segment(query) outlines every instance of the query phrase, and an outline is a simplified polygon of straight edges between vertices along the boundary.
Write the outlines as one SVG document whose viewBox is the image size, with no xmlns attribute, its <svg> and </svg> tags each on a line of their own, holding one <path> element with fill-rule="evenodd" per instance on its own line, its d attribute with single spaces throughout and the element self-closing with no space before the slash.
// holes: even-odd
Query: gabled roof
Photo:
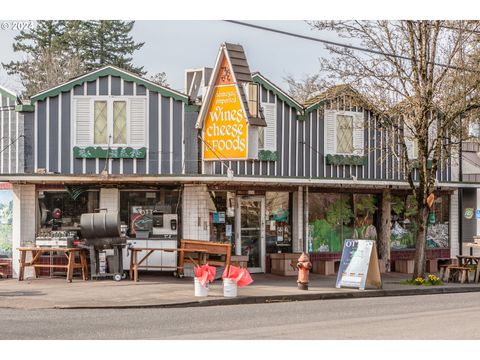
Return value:
<svg viewBox="0 0 480 360">
<path fill-rule="evenodd" d="M 252 77 L 254 82 L 259 84 L 268 90 L 271 91 L 279 98 L 290 106 L 295 108 L 301 112 L 304 110 L 303 106 L 293 98 L 259 72 L 253 72 Z"/>
<path fill-rule="evenodd" d="M 32 104 L 37 101 L 41 101 L 48 97 L 56 96 L 62 92 L 70 91 L 74 87 L 83 83 L 93 81 L 101 77 L 110 75 L 119 77 L 126 81 L 130 81 L 144 86 L 148 89 L 159 93 L 165 96 L 175 98 L 173 99 L 188 103 L 188 96 L 182 93 L 157 84 L 125 70 L 109 65 L 99 69 L 88 73 L 75 78 L 55 87 L 51 88 L 32 96 L 31 100 Z"/>
<path fill-rule="evenodd" d="M 2 95 L 12 100 L 16 101 L 17 97 L 17 95 L 13 92 L 10 90 L 9 90 L 2 86 L 0 86 L 0 95 Z"/>
<path fill-rule="evenodd" d="M 252 77 L 243 47 L 241 45 L 228 43 L 224 43 L 225 48 L 227 51 L 231 66 L 235 76 L 236 82 L 253 82 Z"/>
<path fill-rule="evenodd" d="M 350 85 L 346 84 L 339 84 L 341 85 L 336 85 L 329 88 L 325 91 L 305 101 L 304 106 L 306 107 L 306 111 L 310 111 L 315 109 L 322 105 L 327 101 L 332 100 L 340 96 L 347 95 L 352 96 L 357 103 L 357 105 L 371 110 L 375 110 L 375 106 L 368 101 L 365 96 L 361 94 Z"/>
<path fill-rule="evenodd" d="M 196 125 L 197 128 L 202 128 L 206 117 L 207 113 L 215 88 L 215 83 L 224 56 L 227 60 L 233 75 L 233 82 L 238 90 L 242 105 L 242 107 L 246 115 L 249 124 L 259 126 L 267 126 L 264 117 L 257 118 L 250 115 L 247 99 L 242 84 L 245 83 L 253 82 L 252 77 L 243 47 L 241 45 L 228 43 L 225 42 L 221 44 L 209 82 L 206 91 L 199 114 Z"/>
</svg>

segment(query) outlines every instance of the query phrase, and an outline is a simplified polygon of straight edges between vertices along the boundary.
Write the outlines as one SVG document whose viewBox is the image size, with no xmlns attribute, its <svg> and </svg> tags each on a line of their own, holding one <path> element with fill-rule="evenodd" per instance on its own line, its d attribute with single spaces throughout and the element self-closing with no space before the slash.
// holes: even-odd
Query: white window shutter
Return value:
<svg viewBox="0 0 480 360">
<path fill-rule="evenodd" d="M 146 131 L 145 133 L 146 125 L 146 99 L 130 99 L 130 145 L 135 146 L 146 146 Z"/>
<path fill-rule="evenodd" d="M 416 159 L 415 142 L 415 140 L 411 131 L 410 128 L 409 128 L 405 126 L 404 133 L 405 143 L 407 150 L 408 159 L 410 160 L 412 159 Z"/>
<path fill-rule="evenodd" d="M 75 145 L 93 145 L 93 135 L 92 120 L 93 114 L 91 114 L 91 98 L 78 98 L 74 100 L 75 127 Z"/>
<path fill-rule="evenodd" d="M 325 135 L 324 140 L 324 145 L 325 155 L 330 154 L 336 154 L 336 110 L 324 110 L 324 131 Z"/>
<path fill-rule="evenodd" d="M 263 111 L 267 125 L 268 126 L 264 129 L 265 139 L 265 143 L 264 148 L 265 150 L 276 151 L 277 149 L 276 139 L 277 135 L 276 126 L 277 121 L 276 116 L 276 108 L 275 104 L 269 103 L 262 103 Z"/>
<path fill-rule="evenodd" d="M 437 136 L 437 119 L 430 124 L 428 131 L 428 143 L 430 149 L 432 147 Z"/>
<path fill-rule="evenodd" d="M 357 113 L 354 115 L 353 126 L 353 153 L 356 155 L 363 156 L 364 154 L 364 133 L 365 128 L 364 121 L 364 114 L 362 113 Z"/>
<path fill-rule="evenodd" d="M 414 153 L 414 144 L 413 140 L 405 138 L 405 143 L 407 150 L 408 159 L 410 160 L 415 158 Z"/>
</svg>

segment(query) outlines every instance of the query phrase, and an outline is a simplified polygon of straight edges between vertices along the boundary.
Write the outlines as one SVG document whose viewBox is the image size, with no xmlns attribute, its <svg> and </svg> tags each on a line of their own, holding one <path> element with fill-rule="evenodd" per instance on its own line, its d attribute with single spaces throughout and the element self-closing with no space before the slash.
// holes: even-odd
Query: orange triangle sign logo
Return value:
<svg viewBox="0 0 480 360">
<path fill-rule="evenodd" d="M 229 85 L 234 84 L 233 79 L 233 75 L 228 62 L 226 55 L 223 55 L 223 57 L 217 76 L 215 84 L 216 86 L 221 85 Z"/>
</svg>

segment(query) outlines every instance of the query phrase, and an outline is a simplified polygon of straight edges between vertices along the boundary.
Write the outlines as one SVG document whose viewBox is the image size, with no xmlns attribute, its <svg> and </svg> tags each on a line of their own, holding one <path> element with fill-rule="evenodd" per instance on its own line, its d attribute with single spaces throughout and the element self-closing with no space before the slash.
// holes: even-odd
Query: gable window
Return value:
<svg viewBox="0 0 480 360">
<path fill-rule="evenodd" d="M 353 153 L 353 116 L 337 115 L 336 124 L 336 153 L 343 154 L 349 154 Z"/>
<path fill-rule="evenodd" d="M 408 156 L 409 159 L 418 159 L 418 143 L 417 139 L 411 139 L 405 138 L 405 144 L 407 148 Z"/>
<path fill-rule="evenodd" d="M 107 101 L 95 101 L 94 104 L 94 144 L 106 144 L 108 136 L 108 122 L 107 105 Z"/>
<path fill-rule="evenodd" d="M 126 101 L 113 101 L 113 144 L 127 144 L 127 126 Z"/>
<path fill-rule="evenodd" d="M 252 117 L 258 117 L 260 116 L 259 111 L 259 99 L 260 95 L 259 90 L 259 85 L 255 83 L 251 83 L 249 82 L 244 84 L 244 90 L 246 94 L 247 99 L 248 109 L 249 112 Z"/>
<path fill-rule="evenodd" d="M 340 111 L 332 110 L 324 110 L 324 138 L 325 154 L 354 155 L 364 156 L 364 134 L 365 130 L 364 125 L 364 114 L 360 112 Z"/>
<path fill-rule="evenodd" d="M 146 99 L 141 97 L 130 98 L 120 97 L 82 97 L 74 98 L 74 104 L 75 124 L 74 128 L 75 134 L 75 145 L 80 145 L 89 146 L 93 145 L 102 146 L 146 146 Z"/>
</svg>

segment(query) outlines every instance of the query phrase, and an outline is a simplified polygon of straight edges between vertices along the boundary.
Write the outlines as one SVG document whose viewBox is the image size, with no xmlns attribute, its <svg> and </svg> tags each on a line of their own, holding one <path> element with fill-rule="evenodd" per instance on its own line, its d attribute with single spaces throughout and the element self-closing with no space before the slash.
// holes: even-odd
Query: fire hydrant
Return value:
<svg viewBox="0 0 480 360">
<path fill-rule="evenodd" d="M 309 272 L 312 267 L 312 265 L 307 254 L 303 253 L 302 254 L 298 260 L 297 266 L 298 270 L 298 278 L 297 282 L 298 286 L 298 289 L 303 290 L 308 290 L 309 276 Z"/>
</svg>

